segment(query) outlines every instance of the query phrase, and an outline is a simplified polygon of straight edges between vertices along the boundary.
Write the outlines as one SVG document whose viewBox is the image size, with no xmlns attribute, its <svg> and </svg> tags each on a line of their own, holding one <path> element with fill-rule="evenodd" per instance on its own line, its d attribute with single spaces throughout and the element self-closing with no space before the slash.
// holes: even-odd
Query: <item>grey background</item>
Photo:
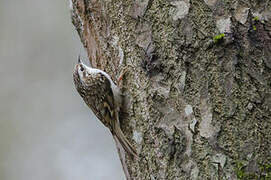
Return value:
<svg viewBox="0 0 271 180">
<path fill-rule="evenodd" d="M 122 180 L 124 177 L 113 140 L 109 132 L 92 114 L 78 95 L 73 85 L 72 78 L 72 71 L 79 52 L 85 57 L 84 51 L 70 19 L 69 0 L 0 0 L 0 128 L 0 180 L 103 180 L 107 179 L 114 180 Z"/>
</svg>

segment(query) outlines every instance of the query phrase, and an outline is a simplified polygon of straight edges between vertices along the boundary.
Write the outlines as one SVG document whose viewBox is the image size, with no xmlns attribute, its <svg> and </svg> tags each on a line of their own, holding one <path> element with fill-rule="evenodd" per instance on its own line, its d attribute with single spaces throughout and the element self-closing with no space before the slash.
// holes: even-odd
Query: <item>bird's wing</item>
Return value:
<svg viewBox="0 0 271 180">
<path fill-rule="evenodd" d="M 106 126 L 110 128 L 111 131 L 113 126 L 112 119 L 114 122 L 115 115 L 113 115 L 117 112 L 115 112 L 114 101 L 114 97 L 113 92 L 111 86 L 110 80 L 108 80 L 108 79 L 104 74 L 101 73 L 97 74 L 101 77 L 99 77 L 102 82 L 100 86 L 101 90 L 103 94 L 102 99 L 103 97 L 103 105 L 105 110 L 105 114 L 104 114 Z"/>
<path fill-rule="evenodd" d="M 131 155 L 135 157 L 138 157 L 137 153 L 135 149 L 126 138 L 120 128 L 118 117 L 118 113 L 116 107 L 113 106 L 115 106 L 114 99 L 114 95 L 111 86 L 110 82 L 106 76 L 101 73 L 100 75 L 99 73 L 100 78 L 102 81 L 103 82 L 101 86 L 102 90 L 104 93 L 104 104 L 105 114 L 104 118 L 106 125 L 111 131 L 111 132 L 115 138 L 116 136 L 118 140 L 124 149 Z"/>
</svg>

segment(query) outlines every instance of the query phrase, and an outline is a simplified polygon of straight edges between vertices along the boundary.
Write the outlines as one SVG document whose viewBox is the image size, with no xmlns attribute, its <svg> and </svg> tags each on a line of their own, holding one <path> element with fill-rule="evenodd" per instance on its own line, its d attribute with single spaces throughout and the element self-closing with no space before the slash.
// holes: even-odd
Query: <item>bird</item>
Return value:
<svg viewBox="0 0 271 180">
<path fill-rule="evenodd" d="M 109 129 L 112 134 L 114 138 L 118 140 L 126 152 L 135 157 L 138 157 L 137 151 L 135 149 L 127 139 L 123 133 L 120 127 L 119 117 L 119 113 L 122 102 L 122 95 L 118 86 L 114 83 L 109 74 L 99 69 L 93 68 L 86 65 L 82 62 L 79 54 L 78 58 L 78 62 L 75 66 L 73 73 L 73 80 L 76 88 L 78 92 L 84 101 L 87 105 L 93 112 L 98 119 Z"/>
</svg>

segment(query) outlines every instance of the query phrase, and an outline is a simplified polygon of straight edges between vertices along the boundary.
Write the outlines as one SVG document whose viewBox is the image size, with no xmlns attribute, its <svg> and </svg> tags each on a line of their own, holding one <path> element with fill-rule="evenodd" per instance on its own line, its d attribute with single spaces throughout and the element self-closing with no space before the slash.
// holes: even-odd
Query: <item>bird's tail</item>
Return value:
<svg viewBox="0 0 271 180">
<path fill-rule="evenodd" d="M 124 135 L 119 125 L 115 125 L 114 127 L 115 131 L 114 132 L 116 133 L 112 135 L 115 136 L 116 136 L 118 140 L 126 152 L 135 157 L 138 158 L 138 155 L 135 149 L 130 143 Z"/>
</svg>

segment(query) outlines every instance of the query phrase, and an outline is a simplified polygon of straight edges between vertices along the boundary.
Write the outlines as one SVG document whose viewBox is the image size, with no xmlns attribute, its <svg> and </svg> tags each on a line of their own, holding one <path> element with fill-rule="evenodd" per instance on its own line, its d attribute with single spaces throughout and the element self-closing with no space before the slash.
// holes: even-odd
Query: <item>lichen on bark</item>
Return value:
<svg viewBox="0 0 271 180">
<path fill-rule="evenodd" d="M 138 0 L 134 1 L 126 0 L 72 0 L 72 20 L 77 30 L 92 65 L 109 73 L 115 81 L 126 68 L 127 72 L 122 83 L 122 90 L 126 97 L 122 114 L 122 128 L 128 138 L 134 144 L 141 156 L 139 160 L 132 159 L 126 155 L 126 163 L 131 179 L 237 179 L 236 167 L 239 161 L 246 161 L 246 171 L 259 172 L 259 164 L 266 164 L 271 161 L 271 62 L 271 2 L 252 0 L 248 2 L 231 0 L 201 1 L 184 0 L 180 1 L 162 0 Z M 212 38 L 221 33 L 225 35 L 220 41 L 214 42 Z"/>
</svg>

